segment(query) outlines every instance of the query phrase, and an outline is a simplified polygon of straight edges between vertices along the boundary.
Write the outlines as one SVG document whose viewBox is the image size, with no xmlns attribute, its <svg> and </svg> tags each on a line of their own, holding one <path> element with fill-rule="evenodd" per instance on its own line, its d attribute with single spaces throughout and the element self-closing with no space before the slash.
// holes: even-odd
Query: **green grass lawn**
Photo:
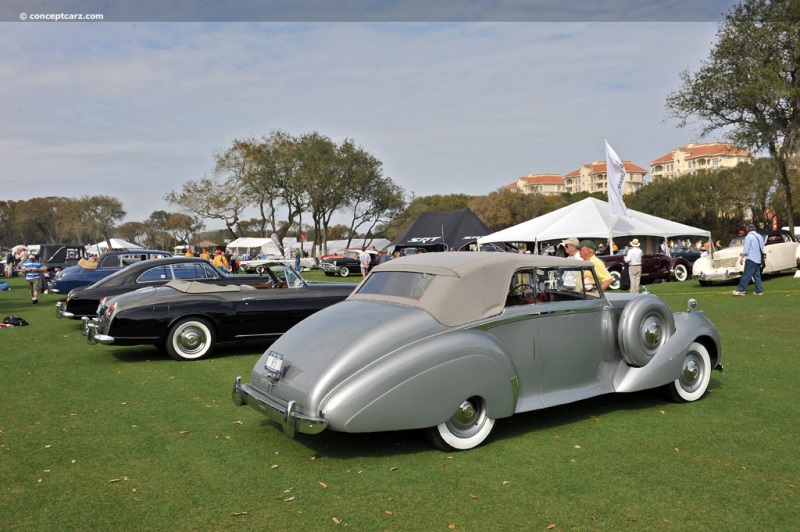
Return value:
<svg viewBox="0 0 800 532">
<path fill-rule="evenodd" d="M 418 431 L 370 434 L 324 433 L 290 439 L 250 408 L 233 406 L 229 393 L 236 375 L 248 376 L 264 345 L 235 345 L 218 349 L 213 359 L 179 363 L 149 347 L 88 346 L 75 321 L 56 319 L 52 305 L 62 297 L 44 294 L 39 305 L 31 305 L 22 280 L 11 279 L 12 292 L 0 292 L 0 317 L 12 314 L 25 318 L 31 325 L 0 331 L 0 530 L 166 530 L 252 529 L 257 530 L 314 530 L 346 527 L 357 530 L 645 530 L 800 530 L 800 461 L 797 457 L 798 439 L 800 352 L 796 340 L 800 323 L 800 280 L 786 276 L 765 281 L 766 297 L 731 297 L 732 286 L 699 287 L 696 281 L 650 285 L 675 310 L 685 310 L 687 298 L 694 297 L 721 332 L 725 373 L 713 373 L 710 393 L 698 403 L 683 405 L 666 402 L 657 391 L 607 396 L 498 421 L 487 443 L 471 451 L 448 454 L 433 449 Z"/>
</svg>

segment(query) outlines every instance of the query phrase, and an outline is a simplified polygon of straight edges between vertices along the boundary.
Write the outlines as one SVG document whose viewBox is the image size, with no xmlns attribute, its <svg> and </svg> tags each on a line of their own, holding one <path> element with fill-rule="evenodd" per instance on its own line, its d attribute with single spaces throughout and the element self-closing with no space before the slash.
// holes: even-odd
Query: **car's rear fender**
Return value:
<svg viewBox="0 0 800 532">
<path fill-rule="evenodd" d="M 478 395 L 485 400 L 490 418 L 501 418 L 511 416 L 515 410 L 518 393 L 516 373 L 512 362 L 496 339 L 482 331 L 465 330 L 436 336 L 402 349 L 348 380 L 324 398 L 321 409 L 330 429 L 349 432 L 368 432 L 422 428 L 434 426 L 448 420 L 465 399 Z"/>
</svg>

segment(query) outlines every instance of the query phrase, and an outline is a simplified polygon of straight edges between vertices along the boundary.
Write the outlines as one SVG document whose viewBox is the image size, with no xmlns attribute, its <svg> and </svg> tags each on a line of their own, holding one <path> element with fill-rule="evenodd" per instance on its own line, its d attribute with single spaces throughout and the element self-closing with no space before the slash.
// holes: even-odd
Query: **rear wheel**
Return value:
<svg viewBox="0 0 800 532">
<path fill-rule="evenodd" d="M 688 271 L 685 265 L 679 264 L 674 267 L 674 276 L 675 280 L 682 282 L 688 280 Z"/>
<path fill-rule="evenodd" d="M 198 360 L 206 356 L 213 350 L 215 343 L 215 336 L 213 328 L 205 320 L 197 318 L 189 318 L 180 321 L 173 326 L 168 335 L 165 346 L 168 354 L 175 360 L 182 361 Z"/>
<path fill-rule="evenodd" d="M 614 270 L 609 272 L 613 279 L 611 285 L 609 285 L 609 289 L 617 290 L 620 289 L 621 283 L 621 272 Z"/>
<path fill-rule="evenodd" d="M 669 398 L 676 402 L 692 402 L 701 398 L 706 392 L 710 383 L 711 363 L 709 353 L 703 345 L 697 342 L 693 342 L 684 358 L 680 375 L 675 381 L 665 386 Z"/>
<path fill-rule="evenodd" d="M 471 449 L 479 445 L 487 438 L 493 427 L 495 421 L 487 415 L 487 409 L 485 401 L 479 397 L 472 397 L 462 402 L 449 420 L 434 427 L 426 429 L 426 435 L 434 446 L 446 452 Z"/>
</svg>

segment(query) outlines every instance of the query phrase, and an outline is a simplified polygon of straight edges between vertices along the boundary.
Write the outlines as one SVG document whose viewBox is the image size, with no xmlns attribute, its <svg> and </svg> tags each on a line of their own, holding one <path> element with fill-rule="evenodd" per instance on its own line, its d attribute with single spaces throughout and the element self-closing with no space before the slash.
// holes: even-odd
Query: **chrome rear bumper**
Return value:
<svg viewBox="0 0 800 532">
<path fill-rule="evenodd" d="M 72 313 L 64 311 L 64 302 L 58 302 L 55 304 L 56 312 L 56 316 L 58 319 L 67 318 L 73 318 L 76 316 Z"/>
<path fill-rule="evenodd" d="M 248 405 L 261 413 L 271 420 L 278 422 L 282 427 L 284 433 L 290 437 L 294 437 L 295 432 L 307 434 L 316 434 L 323 431 L 327 425 L 327 421 L 323 419 L 310 417 L 297 412 L 295 400 L 285 405 L 280 404 L 253 389 L 251 385 L 242 383 L 240 375 L 235 381 L 232 392 L 232 401 L 238 406 Z"/>
<path fill-rule="evenodd" d="M 84 319 L 83 323 L 86 328 L 86 332 L 87 342 L 92 345 L 98 344 L 108 345 L 114 343 L 115 339 L 111 336 L 98 333 L 97 330 L 98 323 Z"/>
</svg>

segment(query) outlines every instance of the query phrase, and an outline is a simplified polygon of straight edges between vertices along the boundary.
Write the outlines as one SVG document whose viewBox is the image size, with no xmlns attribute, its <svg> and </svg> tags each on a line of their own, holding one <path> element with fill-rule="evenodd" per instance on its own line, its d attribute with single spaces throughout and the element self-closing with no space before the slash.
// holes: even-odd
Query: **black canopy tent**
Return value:
<svg viewBox="0 0 800 532">
<path fill-rule="evenodd" d="M 437 251 L 445 251 L 451 248 L 458 250 L 464 250 L 477 249 L 477 239 L 494 232 L 469 209 L 465 208 L 457 210 L 423 213 L 391 243 L 396 251 L 408 248 L 421 248 L 428 252 Z"/>
</svg>

